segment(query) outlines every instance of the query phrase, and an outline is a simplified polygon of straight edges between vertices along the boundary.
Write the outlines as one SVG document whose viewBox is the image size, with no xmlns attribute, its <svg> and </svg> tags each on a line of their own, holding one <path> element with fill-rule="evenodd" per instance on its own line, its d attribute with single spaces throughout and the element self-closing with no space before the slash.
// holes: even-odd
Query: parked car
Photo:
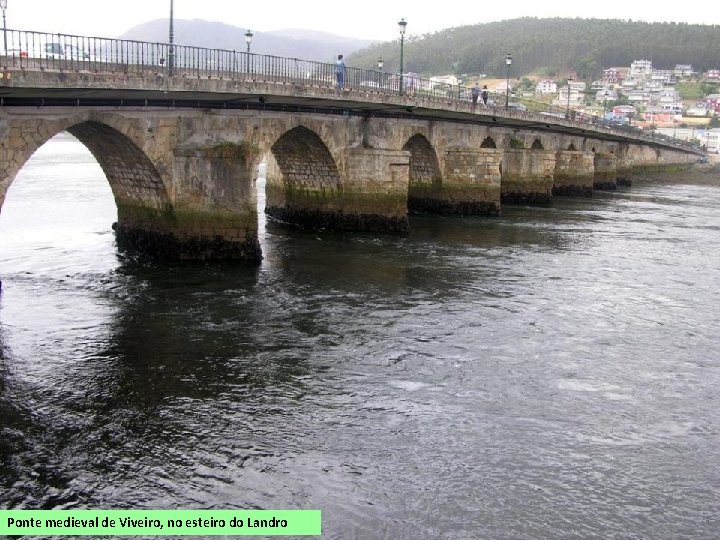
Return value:
<svg viewBox="0 0 720 540">
<path fill-rule="evenodd" d="M 90 55 L 89 53 L 74 45 L 70 44 L 64 44 L 56 42 L 47 42 L 41 49 L 40 57 L 44 58 L 55 59 L 86 60 L 90 60 Z"/>
</svg>

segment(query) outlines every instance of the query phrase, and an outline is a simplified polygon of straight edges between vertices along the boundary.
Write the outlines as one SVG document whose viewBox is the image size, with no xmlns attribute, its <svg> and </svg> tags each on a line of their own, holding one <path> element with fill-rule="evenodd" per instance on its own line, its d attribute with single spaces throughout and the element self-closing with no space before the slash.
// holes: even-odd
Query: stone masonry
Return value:
<svg viewBox="0 0 720 540">
<path fill-rule="evenodd" d="M 626 173 L 694 162 L 696 155 L 668 148 L 652 148 L 636 143 L 621 144 L 579 135 L 569 136 L 523 129 L 417 118 L 388 118 L 322 113 L 158 107 L 0 107 L 0 207 L 11 181 L 36 149 L 59 132 L 69 131 L 90 149 L 106 175 L 118 208 L 117 245 L 172 259 L 239 259 L 257 262 L 262 258 L 258 241 L 255 181 L 261 161 L 268 165 L 267 212 L 275 218 L 305 228 L 402 232 L 408 229 L 408 211 L 498 215 L 504 203 L 548 203 L 554 194 L 588 193 L 590 176 L 597 187 L 612 184 L 620 163 Z"/>
</svg>

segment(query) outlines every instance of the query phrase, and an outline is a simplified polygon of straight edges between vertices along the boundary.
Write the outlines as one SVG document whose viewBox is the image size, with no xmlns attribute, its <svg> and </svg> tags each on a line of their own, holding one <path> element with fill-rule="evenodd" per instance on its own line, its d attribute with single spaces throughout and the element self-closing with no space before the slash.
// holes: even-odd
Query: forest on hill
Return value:
<svg viewBox="0 0 720 540">
<path fill-rule="evenodd" d="M 673 69 L 677 63 L 692 64 L 695 71 L 720 67 L 720 26 L 679 23 L 651 23 L 608 19 L 528 18 L 457 27 L 422 36 L 405 36 L 404 72 L 413 71 L 425 76 L 448 74 L 485 74 L 489 76 L 504 77 L 506 72 L 505 57 L 508 52 L 512 54 L 512 77 L 535 73 L 552 76 L 573 71 L 584 80 L 598 78 L 604 68 L 629 65 L 635 59 L 650 59 L 656 69 Z M 375 44 L 352 54 L 348 59 L 348 65 L 376 70 L 378 57 L 384 59 L 386 71 L 397 71 L 399 67 L 399 45 L 397 41 Z"/>
</svg>

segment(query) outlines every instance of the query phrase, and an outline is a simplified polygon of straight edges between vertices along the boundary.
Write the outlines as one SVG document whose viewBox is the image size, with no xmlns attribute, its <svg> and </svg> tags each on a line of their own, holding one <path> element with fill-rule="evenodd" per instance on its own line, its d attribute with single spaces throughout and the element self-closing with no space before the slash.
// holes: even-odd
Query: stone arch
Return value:
<svg viewBox="0 0 720 540">
<path fill-rule="evenodd" d="M 544 147 L 540 138 L 535 138 L 531 146 L 531 149 L 540 150 L 544 150 Z"/>
<path fill-rule="evenodd" d="M 497 146 L 493 138 L 489 136 L 485 138 L 480 146 L 482 148 L 489 148 L 493 149 L 497 148 Z"/>
<path fill-rule="evenodd" d="M 297 126 L 281 134 L 270 148 L 274 162 L 272 169 L 268 169 L 266 189 L 266 213 L 278 220 L 303 227 L 322 228 L 326 218 L 321 215 L 328 209 L 336 207 L 339 203 L 341 184 L 339 169 L 330 151 L 318 134 L 304 126 Z"/>
<path fill-rule="evenodd" d="M 438 158 L 434 148 L 425 136 L 421 134 L 416 134 L 409 138 L 402 149 L 410 153 L 409 170 L 408 211 L 422 211 L 429 210 L 427 206 L 429 201 L 433 199 L 432 193 L 441 187 L 442 179 Z"/>
<path fill-rule="evenodd" d="M 145 152 L 128 137 L 117 129 L 101 122 L 90 120 L 86 117 L 80 120 L 76 117 L 58 121 L 46 122 L 46 129 L 39 129 L 24 120 L 18 119 L 14 129 L 20 133 L 20 138 L 11 138 L 0 145 L 8 151 L 11 160 L 2 164 L 2 188 L 0 192 L 0 207 L 3 202 L 9 185 L 28 160 L 39 148 L 56 135 L 64 131 L 68 132 L 78 139 L 92 154 L 103 171 L 108 181 L 118 209 L 118 220 L 120 224 L 138 225 L 142 222 L 153 221 L 154 217 L 161 215 L 166 216 L 171 207 L 170 196 L 155 165 Z"/>
<path fill-rule="evenodd" d="M 87 121 L 67 127 L 67 130 L 88 148 L 98 162 L 108 180 L 118 208 L 118 220 L 120 224 L 128 226 L 149 226 L 160 215 L 171 213 L 171 200 L 158 169 L 148 156 L 126 135 L 106 124 L 93 121 Z"/>
<path fill-rule="evenodd" d="M 302 126 L 298 126 L 289 130 L 279 137 L 271 147 L 271 151 L 277 163 L 285 184 L 297 189 L 309 188 L 326 189 L 338 189 L 340 185 L 340 177 L 336 163 L 328 148 L 322 140 L 314 131 Z"/>
</svg>

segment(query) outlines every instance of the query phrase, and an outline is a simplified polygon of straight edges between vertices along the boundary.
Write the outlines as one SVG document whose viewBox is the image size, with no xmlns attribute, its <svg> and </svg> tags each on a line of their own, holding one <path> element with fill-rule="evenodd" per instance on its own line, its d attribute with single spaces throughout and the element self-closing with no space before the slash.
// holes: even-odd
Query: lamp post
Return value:
<svg viewBox="0 0 720 540">
<path fill-rule="evenodd" d="M 246 59 L 246 72 L 250 73 L 250 50 L 253 37 L 253 32 L 249 29 L 244 33 L 246 44 L 246 50 L 247 54 Z"/>
<path fill-rule="evenodd" d="M 175 63 L 175 54 L 173 42 L 174 42 L 174 0 L 170 0 L 170 8 L 169 31 L 169 39 L 168 62 L 168 73 L 171 77 L 174 73 Z"/>
<path fill-rule="evenodd" d="M 382 87 L 382 74 L 384 63 L 384 61 L 382 57 L 380 57 L 377 64 L 378 66 L 379 73 L 378 78 L 378 87 Z"/>
<path fill-rule="evenodd" d="M 403 76 L 404 44 L 404 37 L 406 29 L 407 23 L 403 17 L 398 23 L 398 25 L 400 36 L 400 72 L 399 91 L 399 95 L 403 95 Z"/>
<path fill-rule="evenodd" d="M 505 109 L 508 109 L 509 105 L 509 81 L 510 71 L 512 63 L 512 55 L 509 53 L 507 53 L 505 59 L 507 72 L 506 75 L 506 92 Z"/>
<path fill-rule="evenodd" d="M 7 0 L 0 0 L 0 8 L 2 9 L 3 23 L 3 32 L 4 52 L 7 56 L 7 35 L 6 18 Z"/>
<path fill-rule="evenodd" d="M 572 77 L 568 77 L 567 92 L 567 99 L 566 114 L 566 118 L 569 119 L 570 117 L 569 110 L 570 106 L 570 102 L 571 84 L 573 82 L 573 78 Z"/>
</svg>

